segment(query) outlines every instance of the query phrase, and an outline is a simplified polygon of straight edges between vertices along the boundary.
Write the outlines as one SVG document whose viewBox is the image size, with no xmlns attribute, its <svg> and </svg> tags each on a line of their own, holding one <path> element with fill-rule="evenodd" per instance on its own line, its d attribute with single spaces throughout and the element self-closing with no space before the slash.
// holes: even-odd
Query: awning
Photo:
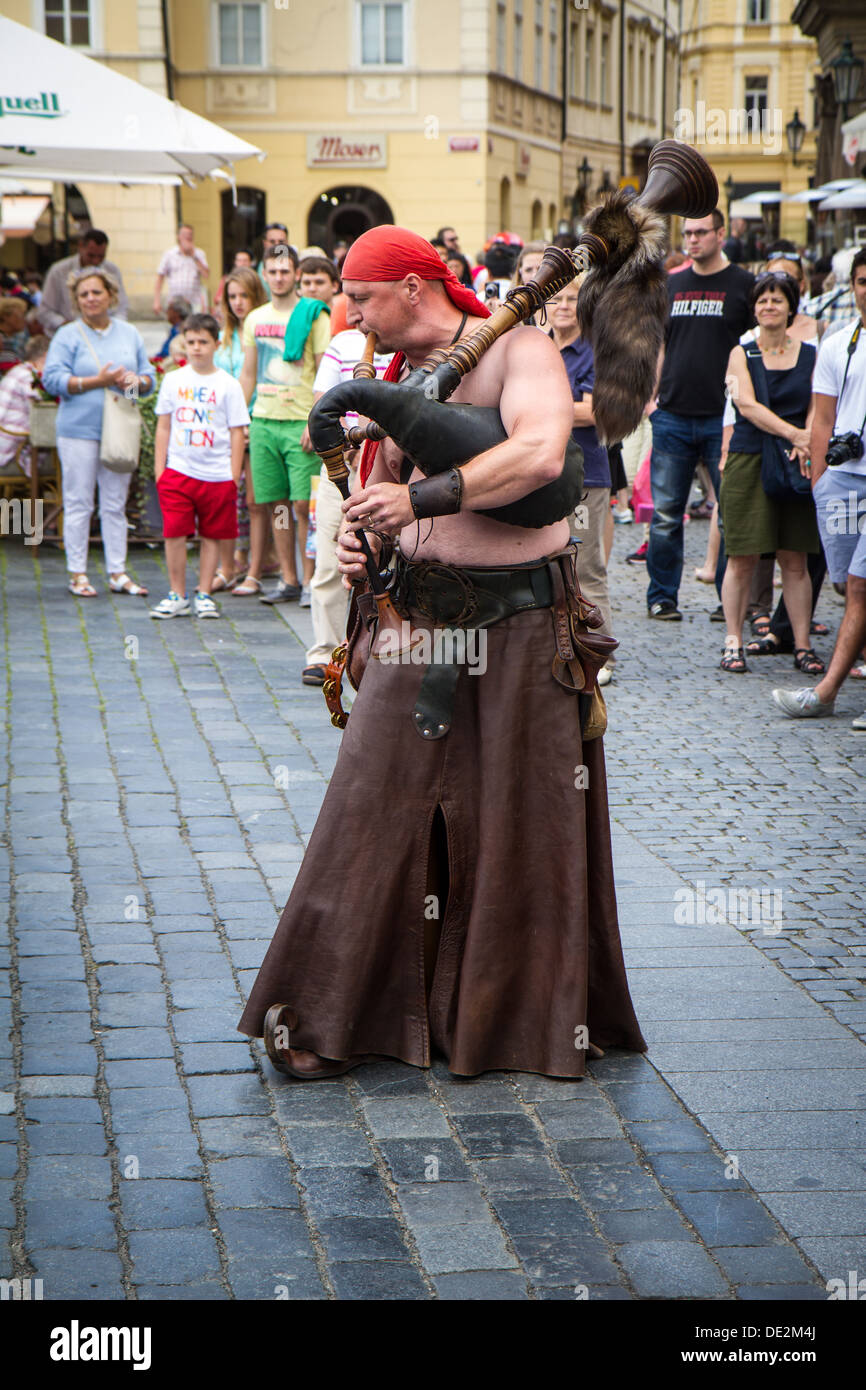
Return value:
<svg viewBox="0 0 866 1390">
<path fill-rule="evenodd" d="M 854 167 L 859 153 L 866 151 L 866 111 L 857 116 L 843 123 L 841 127 L 842 148 L 844 157 L 847 163 Z"/>
<path fill-rule="evenodd" d="M 20 238 L 31 235 L 39 219 L 49 203 L 49 197 L 42 195 L 4 195 L 0 201 L 0 231 L 4 238 Z"/>
<path fill-rule="evenodd" d="M 866 180 L 861 180 L 847 188 L 833 194 L 819 204 L 819 211 L 828 211 L 848 209 L 866 208 Z"/>
<path fill-rule="evenodd" d="M 233 162 L 264 154 L 257 147 L 108 67 L 25 26 L 0 17 L 0 174 L 52 175 L 67 181 L 148 181 L 172 176 L 201 178 Z"/>
</svg>

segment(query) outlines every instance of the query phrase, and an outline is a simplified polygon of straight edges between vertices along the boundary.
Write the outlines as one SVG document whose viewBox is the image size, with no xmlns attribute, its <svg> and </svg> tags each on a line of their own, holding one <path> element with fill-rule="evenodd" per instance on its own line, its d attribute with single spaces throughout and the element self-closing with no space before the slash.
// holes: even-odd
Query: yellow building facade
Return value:
<svg viewBox="0 0 866 1390">
<path fill-rule="evenodd" d="M 804 190 L 815 167 L 814 89 L 819 67 L 817 44 L 791 23 L 791 0 L 685 0 L 680 92 L 675 128 L 675 135 L 692 143 L 709 159 L 722 186 L 730 176 L 733 180 L 733 198 L 738 201 L 755 192 L 776 190 L 788 194 Z M 778 215 L 778 235 L 801 242 L 807 235 L 807 205 L 784 203 L 767 205 L 767 220 L 773 225 Z M 789 151 L 785 127 L 796 115 L 806 128 L 802 148 L 797 158 Z"/>
</svg>

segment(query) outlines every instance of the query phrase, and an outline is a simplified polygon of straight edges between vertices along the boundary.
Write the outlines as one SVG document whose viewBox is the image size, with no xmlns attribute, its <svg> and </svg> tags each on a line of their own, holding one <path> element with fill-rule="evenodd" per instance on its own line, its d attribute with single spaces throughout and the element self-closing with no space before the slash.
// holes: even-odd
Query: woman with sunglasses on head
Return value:
<svg viewBox="0 0 866 1390">
<path fill-rule="evenodd" d="M 781 442 L 804 477 L 808 477 L 810 441 L 811 382 L 816 356 L 815 345 L 798 341 L 789 331 L 798 309 L 799 291 L 795 279 L 773 270 L 758 277 L 750 296 L 757 324 L 755 345 L 737 346 L 731 351 L 727 376 L 737 417 L 722 474 L 720 508 L 728 560 L 722 591 L 727 633 L 720 669 L 738 674 L 747 671 L 742 636 L 752 574 L 760 555 L 775 552 L 782 570 L 783 592 L 794 635 L 795 666 L 806 674 L 821 674 L 825 667 L 808 643 L 813 595 L 805 557 L 821 549 L 812 497 L 791 492 L 782 497 L 768 497 L 762 483 L 762 456 L 766 435 Z"/>
</svg>

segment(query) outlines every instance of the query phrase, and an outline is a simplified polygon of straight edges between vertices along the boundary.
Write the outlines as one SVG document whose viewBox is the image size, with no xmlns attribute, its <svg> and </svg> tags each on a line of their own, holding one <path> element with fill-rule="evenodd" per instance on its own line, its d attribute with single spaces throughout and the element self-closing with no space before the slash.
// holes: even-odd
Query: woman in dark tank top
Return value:
<svg viewBox="0 0 866 1390">
<path fill-rule="evenodd" d="M 736 419 L 721 483 L 720 509 L 728 559 L 722 594 L 727 630 L 721 669 L 738 673 L 746 672 L 742 633 L 752 575 L 760 555 L 775 552 L 782 572 L 783 594 L 794 633 L 795 666 L 808 674 L 822 674 L 825 666 L 809 645 L 812 593 L 806 557 L 821 550 L 812 493 L 768 497 L 761 483 L 762 453 L 767 436 L 774 438 L 808 477 L 810 442 L 811 381 L 817 353 L 814 344 L 796 341 L 788 331 L 798 309 L 799 293 L 795 279 L 781 272 L 769 272 L 759 277 L 752 291 L 752 305 L 758 324 L 755 349 L 747 353 L 741 345 L 732 350 L 727 373 Z M 769 402 L 768 406 L 759 405 L 758 394 Z"/>
</svg>

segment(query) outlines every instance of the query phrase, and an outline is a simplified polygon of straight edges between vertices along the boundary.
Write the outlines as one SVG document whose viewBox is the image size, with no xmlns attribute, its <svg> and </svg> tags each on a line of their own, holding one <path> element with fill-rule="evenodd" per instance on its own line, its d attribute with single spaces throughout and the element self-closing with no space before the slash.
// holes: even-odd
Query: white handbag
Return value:
<svg viewBox="0 0 866 1390">
<path fill-rule="evenodd" d="M 121 474 L 134 472 L 139 463 L 142 424 L 140 412 L 135 401 L 109 388 L 103 388 L 103 414 L 99 457 L 108 469 Z M 100 371 L 102 366 L 92 344 L 85 334 L 79 321 L 77 325 L 83 339 L 89 348 Z"/>
</svg>

